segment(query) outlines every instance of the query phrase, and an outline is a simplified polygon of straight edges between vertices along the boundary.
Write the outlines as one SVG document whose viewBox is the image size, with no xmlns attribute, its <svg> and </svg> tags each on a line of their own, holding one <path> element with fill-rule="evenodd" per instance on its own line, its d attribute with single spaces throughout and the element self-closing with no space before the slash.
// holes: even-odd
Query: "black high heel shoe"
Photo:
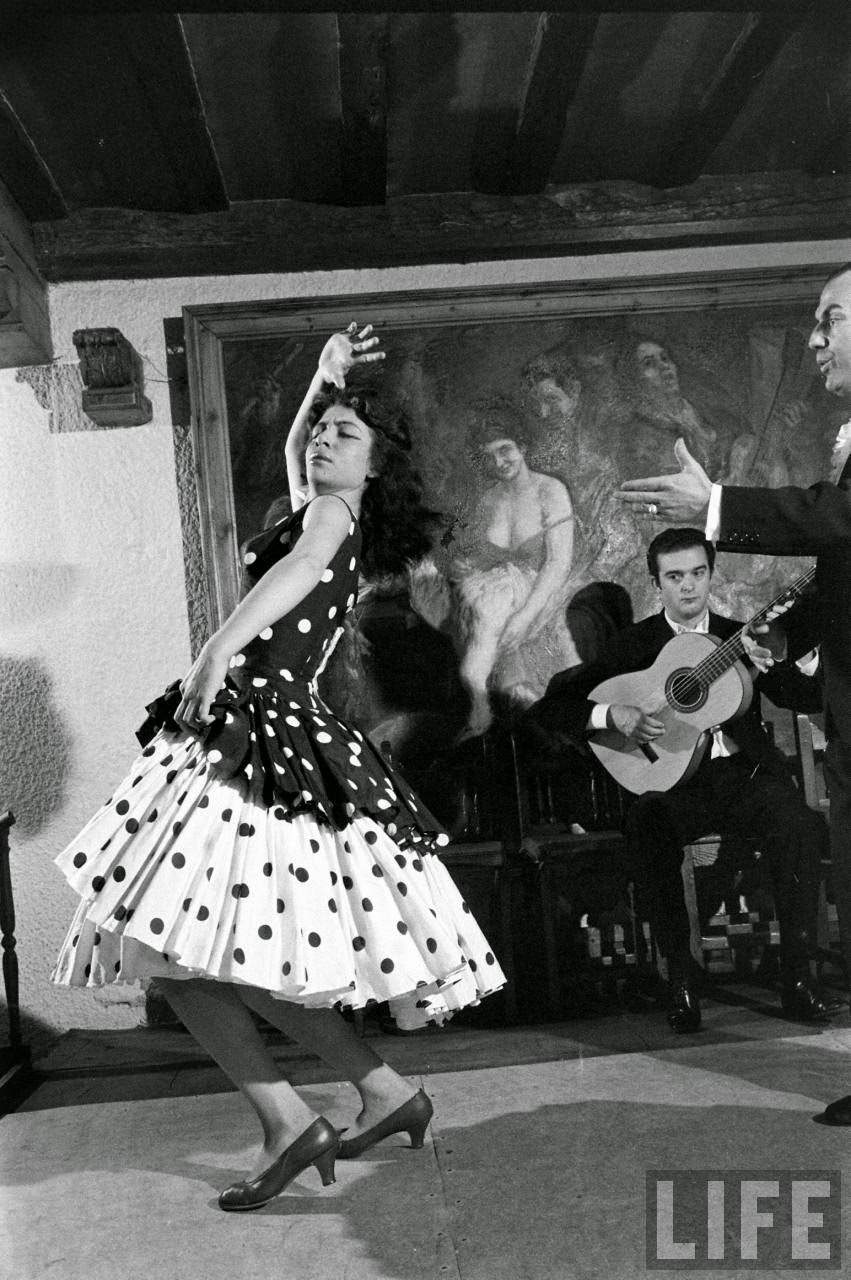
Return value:
<svg viewBox="0 0 851 1280">
<path fill-rule="evenodd" d="M 386 1137 L 398 1132 L 408 1131 L 411 1149 L 423 1148 L 425 1132 L 433 1114 L 433 1105 L 423 1090 L 419 1090 L 412 1098 L 374 1126 L 351 1139 L 342 1139 L 337 1150 L 337 1159 L 350 1159 L 355 1158 Z"/>
<path fill-rule="evenodd" d="M 219 1197 L 219 1207 L 226 1211 L 241 1211 L 260 1208 L 280 1193 L 288 1183 L 312 1163 L 318 1169 L 324 1187 L 335 1182 L 334 1165 L 339 1143 L 337 1132 L 324 1117 L 318 1117 L 278 1158 L 272 1165 L 252 1180 L 240 1181 L 226 1188 Z"/>
</svg>

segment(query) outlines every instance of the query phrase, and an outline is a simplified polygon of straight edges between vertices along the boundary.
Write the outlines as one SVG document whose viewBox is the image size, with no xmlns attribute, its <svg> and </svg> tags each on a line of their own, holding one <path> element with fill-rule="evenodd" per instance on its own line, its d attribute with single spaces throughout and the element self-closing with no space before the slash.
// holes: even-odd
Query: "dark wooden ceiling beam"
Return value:
<svg viewBox="0 0 851 1280">
<path fill-rule="evenodd" d="M 494 106 L 480 107 L 471 160 L 471 182 L 476 191 L 504 194 L 532 194 L 543 190 L 561 145 L 568 110 L 575 94 L 599 21 L 599 15 L 542 12 L 532 30 L 524 75 L 516 72 L 518 83 L 513 101 L 505 94 L 493 92 Z M 508 73 L 505 68 L 505 49 L 497 44 L 489 52 L 486 75 L 490 82 L 502 81 Z"/>
<path fill-rule="evenodd" d="M 344 13 L 435 12 L 437 6 L 428 0 L 378 0 L 182 0 L 177 4 L 172 0 L 6 0 L 4 15 L 8 19 L 16 15 L 31 23 L 34 14 L 99 13 L 103 14 L 180 12 L 189 13 L 282 13 L 329 12 Z M 553 12 L 596 13 L 618 12 L 624 14 L 656 11 L 679 12 L 713 11 L 748 12 L 757 2 L 762 13 L 796 10 L 802 0 L 564 0 L 549 7 Z M 454 0 L 446 7 L 457 13 L 494 12 L 537 12 L 541 6 L 529 0 Z M 844 4 L 845 0 L 836 0 L 836 4 Z"/>
<path fill-rule="evenodd" d="M 524 194 L 542 190 L 548 181 L 551 169 L 560 149 L 568 111 L 576 93 L 599 22 L 598 15 L 548 12 L 540 14 L 514 138 L 506 163 L 504 192 Z"/>
<path fill-rule="evenodd" d="M 559 256 L 566 254 L 841 237 L 851 222 L 851 195 L 846 178 L 810 177 L 799 172 L 705 179 L 691 187 L 670 192 L 623 182 L 575 185 L 540 196 L 508 197 L 456 193 L 438 196 L 396 198 L 379 208 L 343 208 L 285 201 L 235 203 L 227 213 L 187 215 L 145 213 L 108 209 L 79 211 L 62 221 L 37 223 L 34 228 L 39 269 L 48 281 L 341 269 Z"/>
<path fill-rule="evenodd" d="M 27 218 L 34 221 L 62 217 L 67 213 L 67 207 L 52 177 L 4 96 L 0 92 L 0 178 Z"/>
<path fill-rule="evenodd" d="M 386 198 L 387 180 L 387 47 L 389 16 L 341 14 L 338 19 L 340 92 L 342 131 L 341 180 L 340 204 L 355 206 L 383 204 Z"/>
<path fill-rule="evenodd" d="M 796 9 L 777 13 L 748 12 L 740 31 L 714 75 L 690 110 L 683 109 L 678 116 L 678 127 L 668 138 L 649 180 L 661 187 L 687 185 L 704 172 L 706 164 L 731 127 L 747 101 L 754 93 L 777 55 L 792 35 L 810 16 L 814 5 L 806 0 L 801 0 Z"/>
<path fill-rule="evenodd" d="M 10 25 L 0 46 L 0 87 L 69 206 L 95 203 L 141 208 L 194 211 L 226 209 L 228 200 L 211 141 L 179 17 L 168 14 L 110 16 L 109 21 L 93 16 L 70 16 L 65 12 L 47 24 Z"/>
</svg>

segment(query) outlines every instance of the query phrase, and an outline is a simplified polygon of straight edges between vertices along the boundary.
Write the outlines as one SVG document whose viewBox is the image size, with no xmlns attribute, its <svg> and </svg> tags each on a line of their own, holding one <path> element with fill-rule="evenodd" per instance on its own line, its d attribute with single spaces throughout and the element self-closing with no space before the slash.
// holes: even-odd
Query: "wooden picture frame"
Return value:
<svg viewBox="0 0 851 1280">
<path fill-rule="evenodd" d="M 205 577 L 209 593 L 210 625 L 216 627 L 232 608 L 238 592 L 238 520 L 232 475 L 226 355 L 234 346 L 299 336 L 320 350 L 323 337 L 346 326 L 353 317 L 361 323 L 372 323 L 392 343 L 410 333 L 450 326 L 551 326 L 554 322 L 717 313 L 776 306 L 787 307 L 798 317 L 809 314 L 831 264 L 809 264 L 754 270 L 635 278 L 576 281 L 568 283 L 336 296 L 188 306 L 183 311 L 192 414 L 192 431 Z"/>
<path fill-rule="evenodd" d="M 388 355 L 379 370 L 390 398 L 402 403 L 412 421 L 415 459 L 424 476 L 427 501 L 446 516 L 443 534 L 423 573 L 362 591 L 349 649 L 328 666 L 323 696 L 383 745 L 454 837 L 480 836 L 501 823 L 498 799 L 486 804 L 489 751 L 535 723 L 522 712 L 540 698 L 554 672 L 600 656 L 614 631 L 660 607 L 646 567 L 645 548 L 660 526 L 629 511 L 614 497 L 619 478 L 676 470 L 674 435 L 714 453 L 712 478 L 741 484 L 809 483 L 824 474 L 842 408 L 824 391 L 807 344 L 816 299 L 831 264 L 807 264 L 752 270 L 539 285 L 367 294 L 186 307 L 183 314 L 191 405 L 191 440 L 176 433 L 193 648 L 229 614 L 239 594 L 241 543 L 282 514 L 275 505 L 285 488 L 284 439 L 326 337 L 355 321 L 376 326 Z M 520 449 L 535 480 L 572 504 L 573 516 L 554 518 L 537 537 L 542 554 L 530 571 L 530 537 L 516 554 L 470 534 L 499 485 L 490 436 L 514 436 L 512 422 L 535 426 Z M 720 613 L 746 618 L 807 567 L 800 559 L 718 555 L 711 604 Z M 682 418 L 652 423 L 639 403 L 606 401 L 599 389 L 607 377 L 617 401 L 648 345 L 659 366 L 663 350 L 676 366 Z M 546 565 L 567 554 L 566 569 L 543 624 L 524 633 L 521 649 L 498 648 L 473 672 L 470 657 L 485 629 L 498 630 L 528 611 Z M 582 383 L 572 405 L 547 418 L 542 393 L 557 353 L 567 351 L 561 386 Z M 525 747 L 536 768 L 554 767 L 560 780 L 582 774 L 555 764 L 562 745 L 533 733 Z M 594 815 L 569 785 L 553 811 L 593 828 Z M 570 551 L 552 532 L 566 518 L 574 521 Z"/>
</svg>

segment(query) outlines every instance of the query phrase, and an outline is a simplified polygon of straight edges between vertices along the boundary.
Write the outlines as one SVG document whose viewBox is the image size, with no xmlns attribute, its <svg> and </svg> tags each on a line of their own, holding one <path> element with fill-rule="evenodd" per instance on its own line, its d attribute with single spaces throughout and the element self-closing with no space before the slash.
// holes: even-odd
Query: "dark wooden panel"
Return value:
<svg viewBox="0 0 851 1280">
<path fill-rule="evenodd" d="M 559 151 L 568 111 L 584 68 L 599 20 L 597 15 L 548 12 L 539 16 L 531 47 L 525 81 L 510 117 L 493 138 L 490 121 L 482 121 L 475 150 L 479 160 L 474 171 L 474 185 L 480 190 L 522 194 L 541 192 L 549 179 L 552 165 Z"/>
<path fill-rule="evenodd" d="M 0 86 L 70 207 L 97 204 L 173 211 L 226 209 L 226 195 L 207 131 L 179 19 L 173 15 L 92 17 L 64 15 L 46 23 L 31 23 L 10 28 L 0 48 Z"/>
<path fill-rule="evenodd" d="M 67 212 L 65 204 L 51 176 L 21 127 L 14 113 L 0 93 L 0 177 L 26 216 L 32 220 L 60 218 Z"/>
<path fill-rule="evenodd" d="M 671 129 L 676 128 L 681 101 L 691 93 L 691 85 L 712 73 L 741 25 L 741 18 L 734 14 L 671 14 L 656 12 L 645 15 L 613 13 L 600 17 L 593 45 L 588 52 L 586 69 L 568 113 L 561 149 L 552 167 L 551 183 L 563 183 L 623 179 L 650 183 L 652 167 Z"/>
<path fill-rule="evenodd" d="M 338 19 L 339 41 L 339 72 L 342 127 L 342 174 L 340 203 L 346 205 L 379 205 L 385 202 L 387 181 L 387 61 L 388 15 L 341 15 Z"/>
<path fill-rule="evenodd" d="M 231 200 L 289 199 L 335 201 L 340 192 L 341 132 L 336 16 L 331 14 L 205 14 L 183 16 L 183 25 L 206 114 L 206 120 Z"/>
<path fill-rule="evenodd" d="M 777 55 L 794 31 L 806 21 L 813 6 L 803 1 L 795 11 L 774 14 L 750 13 L 745 17 L 741 29 L 709 83 L 704 87 L 696 101 L 680 110 L 676 127 L 669 135 L 649 180 L 660 186 L 678 186 L 694 181 L 704 169 L 705 164 L 729 129 Z"/>
<path fill-rule="evenodd" d="M 34 13 L 87 13 L 170 12 L 244 13 L 287 12 L 384 13 L 391 7 L 387 0 L 186 0 L 176 7 L 173 0 L 7 0 L 9 14 L 19 14 L 31 20 Z M 616 6 L 619 12 L 667 11 L 671 12 L 724 11 L 747 12 L 753 8 L 755 0 L 562 0 L 561 4 L 550 6 L 553 12 L 609 12 Z M 527 0 L 452 0 L 452 12 L 536 12 L 540 6 Z M 393 0 L 393 12 L 432 12 L 437 6 L 427 4 L 427 0 Z M 759 0 L 760 11 L 771 12 L 796 9 L 801 0 Z"/>
<path fill-rule="evenodd" d="M 123 278 L 257 271 L 289 271 L 551 256 L 568 253 L 843 236 L 851 220 L 851 195 L 846 178 L 812 178 L 786 173 L 700 181 L 689 188 L 668 192 L 626 183 L 577 185 L 544 196 L 503 197 L 468 194 L 398 198 L 382 208 L 341 208 L 282 201 L 235 205 L 228 213 L 176 217 L 108 209 L 81 211 L 60 222 L 41 222 L 34 227 L 40 269 L 48 280 Z"/>
<path fill-rule="evenodd" d="M 791 36 L 706 165 L 706 172 L 744 172 L 757 167 L 774 170 L 798 168 L 814 174 L 851 173 L 851 5 L 845 4 L 840 12 L 815 6 L 808 22 Z"/>
</svg>

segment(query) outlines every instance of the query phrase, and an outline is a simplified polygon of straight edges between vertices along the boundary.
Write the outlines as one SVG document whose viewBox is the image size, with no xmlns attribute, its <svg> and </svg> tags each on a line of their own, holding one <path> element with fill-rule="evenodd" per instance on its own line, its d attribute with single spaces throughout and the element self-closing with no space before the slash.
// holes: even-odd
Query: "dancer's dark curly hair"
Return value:
<svg viewBox="0 0 851 1280">
<path fill-rule="evenodd" d="M 309 421 L 312 427 L 328 408 L 336 404 L 350 408 L 374 433 L 371 461 L 377 474 L 368 480 L 361 504 L 362 564 L 364 575 L 368 578 L 400 573 L 429 552 L 442 521 L 441 515 L 424 504 L 422 478 L 410 459 L 411 434 L 402 409 L 385 406 L 372 387 L 350 377 L 349 385 L 342 389 L 327 383 L 311 407 Z"/>
</svg>

